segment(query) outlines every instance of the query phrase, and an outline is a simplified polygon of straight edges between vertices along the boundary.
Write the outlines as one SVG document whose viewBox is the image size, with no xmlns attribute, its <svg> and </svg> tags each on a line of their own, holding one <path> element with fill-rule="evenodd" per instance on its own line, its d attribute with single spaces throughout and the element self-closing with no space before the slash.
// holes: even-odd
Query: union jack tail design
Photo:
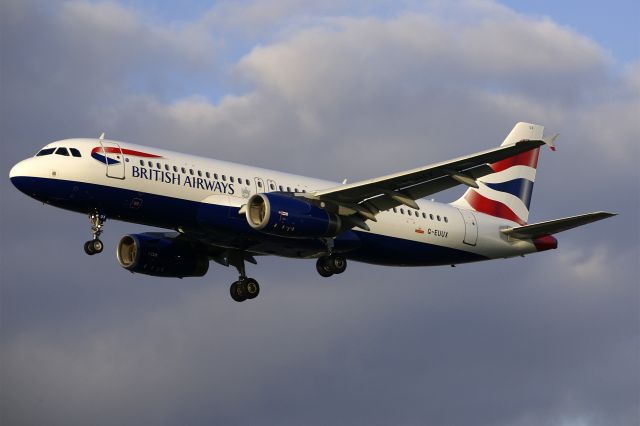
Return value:
<svg viewBox="0 0 640 426">
<path fill-rule="evenodd" d="M 526 224 L 528 220 L 530 203 L 539 155 L 539 148 L 522 153 L 490 165 L 494 172 L 477 180 L 478 188 L 469 188 L 461 198 L 452 203 L 457 207 L 472 210 L 512 221 L 522 225 Z M 521 122 L 516 124 L 501 146 L 512 144 L 524 139 L 539 140 L 543 138 L 544 126 Z"/>
</svg>

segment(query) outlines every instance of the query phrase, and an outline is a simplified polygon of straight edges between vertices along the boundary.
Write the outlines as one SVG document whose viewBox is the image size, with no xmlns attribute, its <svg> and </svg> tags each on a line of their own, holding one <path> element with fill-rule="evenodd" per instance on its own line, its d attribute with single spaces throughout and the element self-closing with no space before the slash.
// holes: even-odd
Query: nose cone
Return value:
<svg viewBox="0 0 640 426">
<path fill-rule="evenodd" d="M 27 164 L 28 160 L 23 160 L 12 167 L 9 174 L 10 179 L 12 183 L 17 189 L 26 194 L 30 196 L 30 176 L 28 172 L 28 168 Z"/>
</svg>

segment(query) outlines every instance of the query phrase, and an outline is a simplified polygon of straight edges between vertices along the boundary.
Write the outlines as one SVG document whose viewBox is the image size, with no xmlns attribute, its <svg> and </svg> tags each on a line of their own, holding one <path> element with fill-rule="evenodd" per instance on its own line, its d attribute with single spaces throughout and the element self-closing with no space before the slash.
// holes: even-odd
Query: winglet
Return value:
<svg viewBox="0 0 640 426">
<path fill-rule="evenodd" d="M 559 137 L 559 133 L 557 133 L 553 135 L 548 137 L 543 138 L 542 140 L 548 147 L 549 145 L 550 150 L 555 151 L 557 149 L 555 144 L 555 140 Z"/>
</svg>

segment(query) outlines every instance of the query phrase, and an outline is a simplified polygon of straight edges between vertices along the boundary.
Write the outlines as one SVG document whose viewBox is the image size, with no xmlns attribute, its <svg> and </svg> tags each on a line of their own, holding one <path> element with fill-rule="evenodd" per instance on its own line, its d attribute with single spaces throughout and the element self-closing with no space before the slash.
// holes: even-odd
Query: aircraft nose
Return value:
<svg viewBox="0 0 640 426">
<path fill-rule="evenodd" d="M 11 169 L 9 175 L 11 181 L 14 186 L 19 190 L 24 193 L 29 193 L 29 189 L 28 187 L 30 182 L 27 163 L 28 160 L 23 160 L 14 165 Z"/>
<path fill-rule="evenodd" d="M 10 171 L 9 176 L 13 183 L 15 177 L 24 176 L 24 164 L 23 166 L 24 161 L 21 161 L 16 164 L 12 167 Z"/>
</svg>

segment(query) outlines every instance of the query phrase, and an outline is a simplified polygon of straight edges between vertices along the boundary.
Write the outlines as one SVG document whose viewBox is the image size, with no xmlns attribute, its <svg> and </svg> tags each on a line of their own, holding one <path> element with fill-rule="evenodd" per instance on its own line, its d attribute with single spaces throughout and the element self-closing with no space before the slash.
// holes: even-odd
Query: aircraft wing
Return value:
<svg viewBox="0 0 640 426">
<path fill-rule="evenodd" d="M 540 236 L 554 234 L 610 217 L 616 215 L 615 213 L 603 212 L 595 212 L 564 218 L 558 219 L 522 226 L 503 229 L 501 232 L 507 235 L 517 238 L 535 238 Z"/>
<path fill-rule="evenodd" d="M 493 172 L 489 164 L 532 150 L 544 144 L 550 144 L 551 140 L 522 140 L 513 144 L 499 147 L 459 158 L 377 178 L 352 183 L 314 192 L 304 196 L 318 200 L 337 208 L 339 214 L 347 216 L 358 213 L 365 219 L 376 220 L 375 216 L 378 212 L 390 209 L 403 204 L 415 209 L 419 208 L 415 201 L 416 200 L 461 184 L 477 187 L 475 180 Z"/>
</svg>

